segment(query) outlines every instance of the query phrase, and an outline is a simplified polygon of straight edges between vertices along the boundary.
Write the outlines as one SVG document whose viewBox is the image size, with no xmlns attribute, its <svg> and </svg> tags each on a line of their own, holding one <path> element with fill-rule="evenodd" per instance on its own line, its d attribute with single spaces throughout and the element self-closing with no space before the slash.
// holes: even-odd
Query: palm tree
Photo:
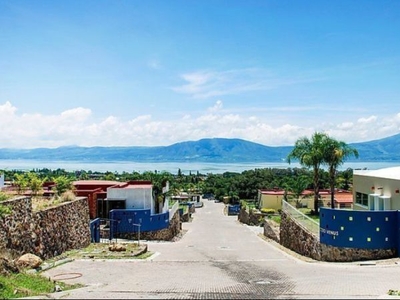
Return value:
<svg viewBox="0 0 400 300">
<path fill-rule="evenodd" d="M 287 181 L 287 182 L 284 183 L 286 198 L 288 197 L 287 195 L 289 191 L 290 193 L 290 198 L 294 199 L 296 204 L 296 207 L 299 208 L 302 206 L 301 197 L 304 191 L 307 187 L 309 184 L 310 180 L 307 176 L 301 175 L 299 175 L 295 177 L 289 177 Z"/>
<path fill-rule="evenodd" d="M 347 168 L 346 170 L 339 172 L 337 178 L 336 183 L 341 189 L 348 190 L 351 188 L 353 175 L 353 169 L 351 168 Z"/>
<path fill-rule="evenodd" d="M 324 161 L 328 165 L 329 181 L 330 188 L 331 194 L 331 208 L 333 209 L 335 208 L 334 203 L 334 193 L 336 176 L 338 167 L 343 164 L 346 159 L 351 156 L 358 158 L 358 152 L 356 149 L 349 146 L 344 142 L 336 140 L 332 138 L 328 138 L 326 146 Z"/>
<path fill-rule="evenodd" d="M 294 147 L 287 157 L 289 165 L 293 159 L 297 159 L 302 166 L 313 169 L 313 178 L 314 200 L 314 213 L 317 214 L 319 213 L 319 185 L 320 167 L 324 162 L 326 145 L 329 138 L 325 133 L 315 132 L 310 139 L 306 137 L 303 137 L 297 140 Z"/>
</svg>

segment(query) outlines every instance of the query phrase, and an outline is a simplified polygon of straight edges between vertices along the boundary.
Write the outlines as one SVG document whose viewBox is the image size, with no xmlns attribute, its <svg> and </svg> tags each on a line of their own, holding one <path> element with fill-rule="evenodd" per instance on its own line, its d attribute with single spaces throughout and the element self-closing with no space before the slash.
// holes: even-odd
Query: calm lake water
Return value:
<svg viewBox="0 0 400 300">
<path fill-rule="evenodd" d="M 299 163 L 293 163 L 289 164 L 284 162 L 278 163 L 273 162 L 257 163 L 196 163 L 176 162 L 154 163 L 144 163 L 127 161 L 125 162 L 101 162 L 101 163 L 73 161 L 49 161 L 27 160 L 0 160 L 0 170 L 19 170 L 30 171 L 28 170 L 47 168 L 53 170 L 60 168 L 69 171 L 83 170 L 96 172 L 104 172 L 108 171 L 122 173 L 123 171 L 130 173 L 134 171 L 141 173 L 146 171 L 159 172 L 165 171 L 173 174 L 177 174 L 179 169 L 186 175 L 190 173 L 194 174 L 198 173 L 205 174 L 211 173 L 216 174 L 221 174 L 225 172 L 242 172 L 246 170 L 252 170 L 258 168 L 291 168 L 300 167 Z M 389 167 L 400 166 L 400 162 L 346 162 L 339 169 L 344 170 L 348 168 L 357 169 L 368 169 L 372 170 Z"/>
</svg>

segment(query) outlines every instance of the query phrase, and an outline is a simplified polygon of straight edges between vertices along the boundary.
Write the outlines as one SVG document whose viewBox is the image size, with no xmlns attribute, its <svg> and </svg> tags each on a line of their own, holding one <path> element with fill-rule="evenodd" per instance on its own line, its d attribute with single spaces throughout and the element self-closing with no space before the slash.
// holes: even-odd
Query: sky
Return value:
<svg viewBox="0 0 400 300">
<path fill-rule="evenodd" d="M 196 141 L 203 138 L 237 138 L 269 146 L 292 146 L 300 137 L 310 137 L 315 132 L 324 132 L 336 139 L 349 143 L 375 140 L 400 133 L 400 1 L 338 0 L 333 1 L 237 0 L 85 0 L 51 1 L 0 0 L 0 134 L 0 148 L 54 148 L 62 146 L 165 146 L 184 141 Z"/>
</svg>

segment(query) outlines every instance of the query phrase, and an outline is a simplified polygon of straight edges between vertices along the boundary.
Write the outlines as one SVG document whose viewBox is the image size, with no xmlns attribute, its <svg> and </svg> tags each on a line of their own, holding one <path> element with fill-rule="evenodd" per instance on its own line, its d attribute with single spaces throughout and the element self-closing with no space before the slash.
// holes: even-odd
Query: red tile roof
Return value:
<svg viewBox="0 0 400 300">
<path fill-rule="evenodd" d="M 335 200 L 335 202 L 340 203 L 353 203 L 353 194 L 348 192 L 336 192 L 334 196 Z"/>
<path fill-rule="evenodd" d="M 124 184 L 124 183 L 116 181 L 102 180 L 79 180 L 73 182 L 73 185 L 117 185 Z"/>
<path fill-rule="evenodd" d="M 353 195 L 352 193 L 348 191 L 338 190 L 339 191 L 335 191 L 335 202 L 340 203 L 353 203 Z M 284 195 L 285 191 L 281 189 L 261 189 L 260 192 L 265 195 Z M 319 194 L 325 198 L 331 195 L 330 190 L 320 190 Z M 310 196 L 314 194 L 314 190 L 304 190 L 302 194 L 303 198 L 305 196 Z M 291 194 L 290 192 L 287 194 Z"/>
</svg>

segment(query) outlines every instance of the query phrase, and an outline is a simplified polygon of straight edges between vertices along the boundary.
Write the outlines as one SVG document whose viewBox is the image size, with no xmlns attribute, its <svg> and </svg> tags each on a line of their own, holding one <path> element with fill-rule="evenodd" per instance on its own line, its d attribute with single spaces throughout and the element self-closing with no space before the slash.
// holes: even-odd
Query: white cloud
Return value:
<svg viewBox="0 0 400 300">
<path fill-rule="evenodd" d="M 0 106 L 0 117 L 2 118 L 7 117 L 14 114 L 16 112 L 17 108 L 13 106 L 12 105 L 8 100 L 5 104 L 1 105 Z"/>
<path fill-rule="evenodd" d="M 223 108 L 223 104 L 221 100 L 218 100 L 215 104 L 215 105 L 209 108 L 208 111 L 211 112 L 215 112 L 219 111 Z"/>
<path fill-rule="evenodd" d="M 361 118 L 356 121 L 360 124 L 369 124 L 373 123 L 377 121 L 377 117 L 375 116 L 371 116 L 367 118 Z"/>
<path fill-rule="evenodd" d="M 90 117 L 92 113 L 90 109 L 87 109 L 80 107 L 77 108 L 68 110 L 61 113 L 61 117 L 66 120 L 83 121 Z"/>
<path fill-rule="evenodd" d="M 218 100 L 210 108 L 205 108 L 203 113 L 194 115 L 186 114 L 179 118 L 175 118 L 165 121 L 156 120 L 150 115 L 142 115 L 126 121 L 114 116 L 109 116 L 97 122 L 90 109 L 80 107 L 68 110 L 56 115 L 28 114 L 18 114 L 17 109 L 9 101 L 0 106 L 0 123 L 2 127 L 0 134 L 1 148 L 30 148 L 47 147 L 51 148 L 67 145 L 92 146 L 157 146 L 168 145 L 183 141 L 217 137 L 230 138 L 239 138 L 270 146 L 293 145 L 297 139 L 303 136 L 311 136 L 313 132 L 323 130 L 333 137 L 349 143 L 377 139 L 399 133 L 400 127 L 400 113 L 392 116 L 368 116 L 335 124 L 329 124 L 306 127 L 300 123 L 286 123 L 278 125 L 273 120 L 258 116 L 255 112 L 246 116 L 239 113 L 231 113 L 224 109 L 223 100 Z"/>
<path fill-rule="evenodd" d="M 340 124 L 338 124 L 337 128 L 341 130 L 346 130 L 351 129 L 354 125 L 354 123 L 352 122 L 344 122 Z"/>
<path fill-rule="evenodd" d="M 178 93 L 187 94 L 194 98 L 207 98 L 226 95 L 235 95 L 255 91 L 275 89 L 282 86 L 290 85 L 308 82 L 324 80 L 321 78 L 306 77 L 292 78 L 287 78 L 273 74 L 268 70 L 253 68 L 248 68 L 246 69 L 239 69 L 224 71 L 198 71 L 181 75 L 181 77 L 186 83 L 180 86 L 172 87 L 172 90 Z"/>
<path fill-rule="evenodd" d="M 203 72 L 197 72 L 186 74 L 181 75 L 182 79 L 188 83 L 179 87 L 171 88 L 175 91 L 180 93 L 197 95 L 197 94 L 201 93 L 202 90 L 209 88 L 208 82 L 216 76 L 213 73 L 209 72 L 201 71 Z"/>
</svg>

